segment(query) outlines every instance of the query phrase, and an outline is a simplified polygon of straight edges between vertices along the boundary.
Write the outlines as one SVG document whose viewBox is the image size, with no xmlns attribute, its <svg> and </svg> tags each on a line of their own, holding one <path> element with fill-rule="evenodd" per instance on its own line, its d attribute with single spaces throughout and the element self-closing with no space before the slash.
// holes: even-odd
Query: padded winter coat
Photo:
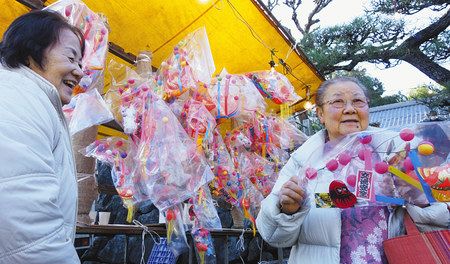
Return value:
<svg viewBox="0 0 450 264">
<path fill-rule="evenodd" d="M 80 263 L 73 244 L 75 231 L 77 208 L 77 193 L 76 172 L 69 133 L 62 109 L 60 98 L 56 89 L 53 85 L 27 67 L 11 69 L 0 66 L 0 229 L 0 264 L 21 263 Z"/>
</svg>

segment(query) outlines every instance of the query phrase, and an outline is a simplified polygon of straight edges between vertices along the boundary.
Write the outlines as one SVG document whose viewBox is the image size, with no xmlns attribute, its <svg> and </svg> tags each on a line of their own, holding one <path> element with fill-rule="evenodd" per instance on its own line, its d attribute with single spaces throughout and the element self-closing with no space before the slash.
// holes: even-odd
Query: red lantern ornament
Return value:
<svg viewBox="0 0 450 264">
<path fill-rule="evenodd" d="M 357 200 L 355 195 L 349 191 L 347 187 L 344 182 L 337 180 L 335 180 L 330 183 L 329 190 L 329 194 L 332 201 L 335 206 L 339 208 L 348 208 L 353 206 L 355 205 Z"/>
</svg>

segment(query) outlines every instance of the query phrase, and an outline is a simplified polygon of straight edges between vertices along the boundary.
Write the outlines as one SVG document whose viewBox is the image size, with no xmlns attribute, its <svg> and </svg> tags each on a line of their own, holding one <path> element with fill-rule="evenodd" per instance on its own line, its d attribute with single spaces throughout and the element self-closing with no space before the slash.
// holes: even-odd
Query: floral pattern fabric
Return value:
<svg viewBox="0 0 450 264">
<path fill-rule="evenodd" d="M 387 239 L 387 224 L 389 213 L 387 207 L 377 206 L 368 206 L 366 207 L 357 207 L 345 209 L 341 211 L 342 226 L 340 256 L 340 263 L 345 264 L 372 264 L 387 263 L 382 246 L 382 242 Z"/>
</svg>

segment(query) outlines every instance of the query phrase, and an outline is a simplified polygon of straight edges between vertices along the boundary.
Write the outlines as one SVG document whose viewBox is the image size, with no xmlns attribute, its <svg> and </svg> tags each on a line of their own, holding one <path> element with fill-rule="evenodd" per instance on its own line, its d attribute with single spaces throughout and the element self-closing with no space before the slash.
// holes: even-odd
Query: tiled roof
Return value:
<svg viewBox="0 0 450 264">
<path fill-rule="evenodd" d="M 374 107 L 369 109 L 370 115 L 370 123 L 379 123 L 382 128 L 415 124 L 420 122 L 427 118 L 427 114 L 429 111 L 428 107 L 420 104 L 415 101 L 408 101 L 404 102 L 397 103 Z"/>
</svg>

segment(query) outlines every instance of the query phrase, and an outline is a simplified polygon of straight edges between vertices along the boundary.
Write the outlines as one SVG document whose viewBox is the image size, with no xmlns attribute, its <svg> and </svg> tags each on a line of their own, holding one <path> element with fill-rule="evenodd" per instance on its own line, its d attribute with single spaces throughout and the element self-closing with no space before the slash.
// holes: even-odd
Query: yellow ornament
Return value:
<svg viewBox="0 0 450 264">
<path fill-rule="evenodd" d="M 434 150 L 434 147 L 432 143 L 427 141 L 424 141 L 419 144 L 418 149 L 419 154 L 426 156 L 433 154 Z"/>
</svg>

